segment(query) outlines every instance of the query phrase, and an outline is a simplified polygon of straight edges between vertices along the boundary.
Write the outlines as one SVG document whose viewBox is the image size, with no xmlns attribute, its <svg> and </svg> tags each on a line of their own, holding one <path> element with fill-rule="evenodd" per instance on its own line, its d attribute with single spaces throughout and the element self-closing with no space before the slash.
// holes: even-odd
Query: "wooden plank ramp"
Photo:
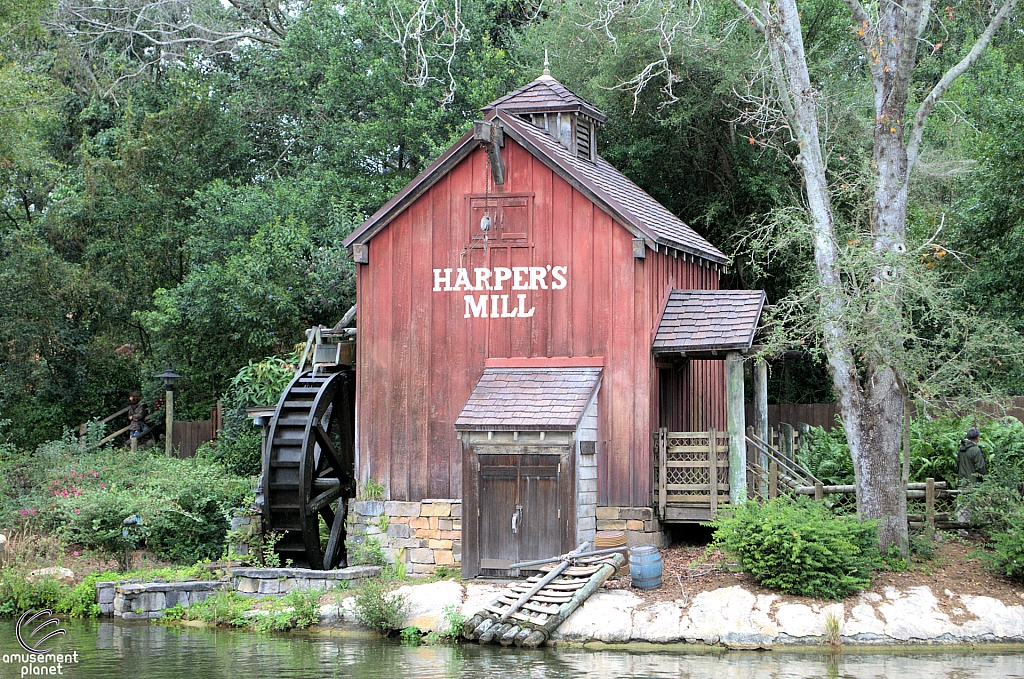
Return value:
<svg viewBox="0 0 1024 679">
<path fill-rule="evenodd" d="M 505 591 L 464 623 L 463 637 L 484 644 L 494 642 L 505 646 L 514 645 L 527 648 L 536 648 L 548 640 L 555 629 L 592 595 L 619 568 L 626 564 L 624 554 L 614 553 L 573 559 L 568 567 L 556 562 L 538 567 L 541 573 L 507 584 Z M 559 566 L 564 566 L 554 579 L 544 584 L 523 603 L 519 603 L 522 597 L 533 590 Z"/>
</svg>

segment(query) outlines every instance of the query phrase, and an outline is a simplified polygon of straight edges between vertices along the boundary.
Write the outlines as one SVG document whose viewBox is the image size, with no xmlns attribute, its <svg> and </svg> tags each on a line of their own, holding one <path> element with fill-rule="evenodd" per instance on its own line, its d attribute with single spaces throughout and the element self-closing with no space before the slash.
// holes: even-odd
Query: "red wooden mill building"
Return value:
<svg viewBox="0 0 1024 679">
<path fill-rule="evenodd" d="M 511 562 L 560 554 L 605 528 L 626 529 L 630 543 L 659 540 L 663 522 L 706 520 L 716 504 L 746 490 L 742 464 L 730 474 L 728 435 L 743 437 L 742 354 L 750 349 L 765 299 L 763 292 L 718 290 L 726 256 L 596 154 L 596 141 L 606 116 L 546 74 L 485 107 L 485 118 L 345 240 L 357 262 L 358 324 L 356 461 L 358 478 L 384 484 L 390 521 L 384 547 L 406 547 L 406 557 L 425 571 L 440 563 L 461 562 L 464 576 L 504 573 Z M 665 466 L 658 439 L 660 428 L 694 434 L 690 448 L 706 451 Z M 739 407 L 727 408 L 727 372 L 739 378 Z"/>
</svg>

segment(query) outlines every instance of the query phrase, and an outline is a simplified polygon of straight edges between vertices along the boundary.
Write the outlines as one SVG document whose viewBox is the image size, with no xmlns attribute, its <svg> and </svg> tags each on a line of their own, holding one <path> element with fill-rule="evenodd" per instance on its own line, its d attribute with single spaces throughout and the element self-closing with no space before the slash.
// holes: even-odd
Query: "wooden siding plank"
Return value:
<svg viewBox="0 0 1024 679">
<path fill-rule="evenodd" d="M 552 259 L 560 265 L 571 265 L 573 248 L 571 228 L 574 189 L 560 177 L 554 175 L 553 180 L 552 211 Z M 552 356 L 568 356 L 570 348 L 568 340 L 572 332 L 571 321 L 571 290 L 576 284 L 578 273 L 570 268 L 567 277 L 567 289 L 561 290 L 565 294 L 552 295 L 551 302 L 552 311 L 549 342 L 550 351 Z"/>
<path fill-rule="evenodd" d="M 542 163 L 534 163 L 533 168 L 534 212 L 532 241 L 534 266 L 560 266 L 566 263 L 554 260 L 552 209 L 554 173 Z M 529 351 L 526 355 L 532 357 L 545 357 L 553 355 L 549 351 L 549 343 L 552 324 L 552 297 L 557 296 L 566 296 L 566 290 L 557 291 L 551 290 L 546 294 L 534 295 L 532 301 L 536 309 L 534 317 L 530 319 L 530 344 Z"/>
<path fill-rule="evenodd" d="M 607 330 L 612 327 L 613 302 L 612 273 L 614 265 L 612 252 L 615 232 L 622 227 L 615 223 L 608 214 L 602 211 L 596 211 L 594 221 L 594 274 L 593 278 L 595 311 L 592 326 L 595 330 L 595 342 L 597 351 L 605 357 L 606 365 L 611 356 L 610 339 Z M 602 392 L 610 395 L 606 398 L 599 398 L 597 461 L 598 477 L 598 504 L 609 505 L 609 453 L 611 438 L 611 412 L 616 399 L 611 396 L 611 381 L 607 368 L 603 376 Z"/>
<path fill-rule="evenodd" d="M 409 446 L 411 442 L 409 412 L 410 383 L 413 367 L 409 358 L 410 326 L 412 312 L 411 243 L 413 227 L 412 216 L 422 214 L 423 200 L 418 200 L 392 223 L 392 258 L 391 263 L 393 324 L 390 343 L 391 359 L 394 371 L 405 378 L 388 384 L 391 394 L 388 405 L 391 410 L 391 491 L 390 498 L 394 500 L 406 500 L 410 498 Z"/>
<path fill-rule="evenodd" d="M 569 316 L 571 320 L 571 328 L 569 333 L 568 356 L 592 356 L 592 284 L 593 262 L 592 236 L 594 205 L 583 194 L 573 190 L 572 222 L 566 225 L 571 231 L 572 246 L 570 267 L 573 277 L 573 283 L 569 289 Z"/>
</svg>

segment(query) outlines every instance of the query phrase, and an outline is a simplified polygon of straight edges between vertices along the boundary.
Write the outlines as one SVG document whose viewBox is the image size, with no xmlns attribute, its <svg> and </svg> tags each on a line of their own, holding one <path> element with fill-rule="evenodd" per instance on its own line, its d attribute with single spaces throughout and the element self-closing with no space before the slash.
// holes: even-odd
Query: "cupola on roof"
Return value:
<svg viewBox="0 0 1024 679">
<path fill-rule="evenodd" d="M 491 114 L 496 108 L 518 115 L 534 113 L 581 113 L 601 124 L 607 121 L 607 116 L 598 109 L 571 91 L 547 73 L 524 86 L 490 103 L 482 109 L 485 114 Z"/>
</svg>

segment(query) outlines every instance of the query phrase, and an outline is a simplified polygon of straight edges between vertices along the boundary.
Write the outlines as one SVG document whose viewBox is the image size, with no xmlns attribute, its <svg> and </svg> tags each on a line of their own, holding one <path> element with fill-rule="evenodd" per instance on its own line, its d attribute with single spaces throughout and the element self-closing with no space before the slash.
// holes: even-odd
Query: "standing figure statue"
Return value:
<svg viewBox="0 0 1024 679">
<path fill-rule="evenodd" d="M 141 437 L 145 428 L 145 421 L 147 414 L 146 406 L 142 399 L 141 393 L 137 391 L 131 391 L 129 395 L 129 403 L 128 410 L 130 441 L 130 448 L 133 453 L 137 448 L 138 441 Z"/>
<path fill-rule="evenodd" d="M 958 451 L 957 461 L 958 467 L 958 486 L 961 491 L 973 484 L 981 482 L 987 472 L 987 460 L 979 444 L 980 432 L 977 427 L 971 427 L 966 434 L 966 438 L 962 441 Z M 966 524 L 970 522 L 970 511 L 965 502 L 961 499 L 957 517 L 959 523 Z M 960 530 L 962 534 L 967 531 Z"/>
</svg>

